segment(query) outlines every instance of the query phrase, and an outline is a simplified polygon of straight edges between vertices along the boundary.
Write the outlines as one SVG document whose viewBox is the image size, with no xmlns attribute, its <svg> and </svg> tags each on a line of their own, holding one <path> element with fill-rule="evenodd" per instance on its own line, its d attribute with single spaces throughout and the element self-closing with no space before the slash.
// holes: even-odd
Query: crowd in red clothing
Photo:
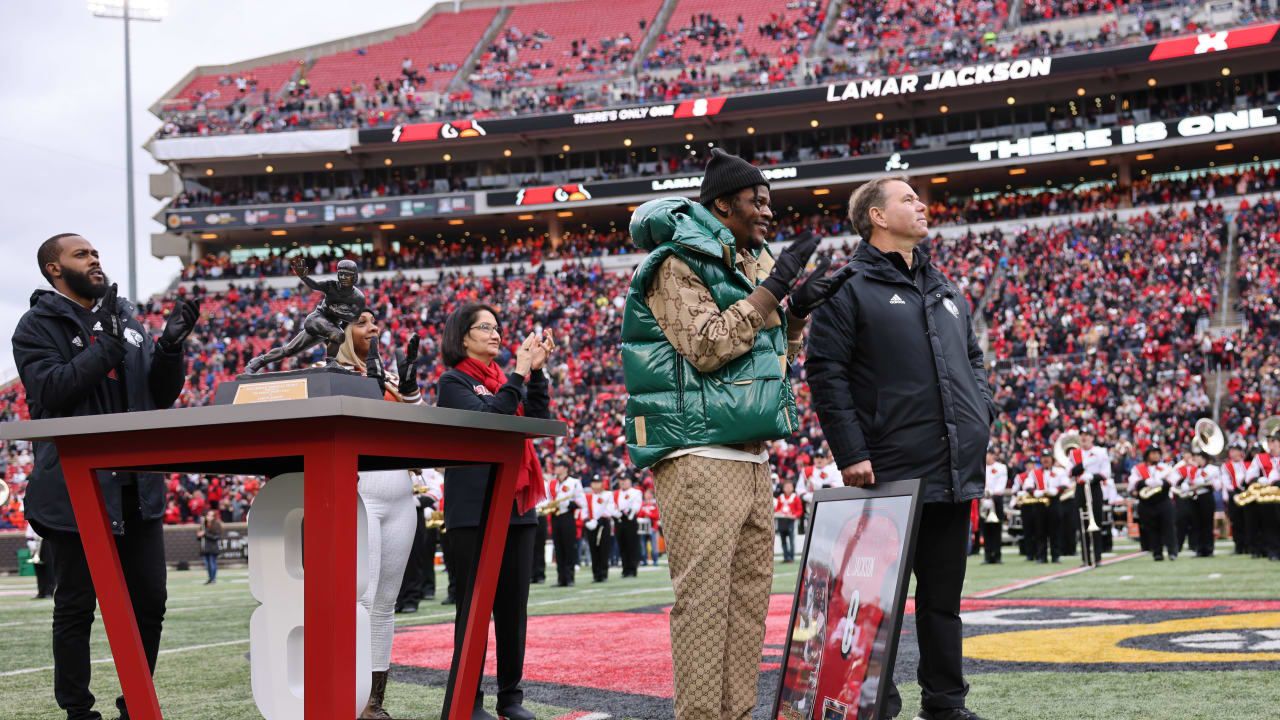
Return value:
<svg viewBox="0 0 1280 720">
<path fill-rule="evenodd" d="M 984 312 L 997 361 L 991 372 L 1000 413 L 992 434 L 1003 456 L 1016 463 L 1041 452 L 1052 432 L 1091 423 L 1120 455 L 1138 452 L 1150 441 L 1176 445 L 1188 438 L 1195 420 L 1210 412 L 1204 374 L 1220 367 L 1233 373 L 1224 395 L 1223 427 L 1249 438 L 1258 419 L 1276 411 L 1280 390 L 1280 361 L 1272 351 L 1276 328 L 1251 320 L 1252 338 L 1205 337 L 1202 320 L 1220 303 L 1223 215 L 1220 205 L 1210 204 L 1187 210 L 1153 209 L 1125 222 L 1102 216 L 1086 222 L 930 240 L 925 248 L 976 307 L 986 293 Z M 417 374 L 431 402 L 434 383 L 444 370 L 439 357 L 440 328 L 451 309 L 474 298 L 494 302 L 500 309 L 507 343 L 536 327 L 550 328 L 561 341 L 561 351 L 549 370 L 554 412 L 571 427 L 567 439 L 547 442 L 546 455 L 563 454 L 573 459 L 574 476 L 614 478 L 629 471 L 622 434 L 626 396 L 618 356 L 623 301 L 630 279 L 628 272 L 607 272 L 589 261 L 569 264 L 560 272 L 450 273 L 434 284 L 387 276 L 365 285 L 381 331 L 380 348 L 387 359 L 415 332 L 423 338 Z M 189 373 L 178 405 L 209 405 L 216 385 L 240 372 L 248 359 L 291 335 L 314 304 L 312 294 L 248 284 L 221 292 L 179 289 L 200 299 L 202 321 L 188 342 Z M 1242 301 L 1251 303 L 1274 293 L 1275 278 L 1249 269 L 1273 264 L 1280 226 L 1274 197 L 1244 208 L 1236 221 L 1240 230 Z M 167 520 L 185 523 L 216 502 L 226 519 L 240 518 L 257 487 L 256 478 L 172 475 Z M 783 481 L 828 458 L 803 376 L 803 356 L 794 367 L 801 432 L 772 446 L 772 460 Z M 138 315 L 148 327 L 159 328 L 173 297 L 141 302 Z M 0 397 L 7 417 L 21 417 L 19 389 L 12 386 Z M 320 360 L 317 352 L 285 364 L 293 368 Z M 831 251 L 839 262 L 853 250 L 847 245 Z M 9 455 L 9 463 L 18 473 L 20 456 Z M 987 287 L 1000 269 L 1004 272 L 988 294 Z M 328 268 L 338 255 L 319 259 Z"/>
<path fill-rule="evenodd" d="M 1220 257 L 1227 237 L 1220 206 L 1208 205 L 1175 212 L 1170 209 L 1147 212 L 1123 222 L 1104 216 L 1089 221 L 1031 229 L 1016 236 L 1000 263 L 1006 272 L 984 309 L 992 349 L 998 359 L 1107 351 L 1114 355 L 1122 350 L 1156 360 L 1168 359 L 1175 340 L 1194 337 L 1216 308 L 1221 285 Z"/>
</svg>

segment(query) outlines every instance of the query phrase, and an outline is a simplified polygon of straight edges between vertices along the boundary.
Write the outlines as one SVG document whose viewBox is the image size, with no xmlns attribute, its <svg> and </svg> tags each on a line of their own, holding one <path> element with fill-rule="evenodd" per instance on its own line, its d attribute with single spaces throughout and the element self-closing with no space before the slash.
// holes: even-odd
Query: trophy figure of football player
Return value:
<svg viewBox="0 0 1280 720">
<path fill-rule="evenodd" d="M 326 345 L 326 367 L 338 367 L 335 358 L 338 348 L 344 340 L 346 326 L 357 319 L 366 306 L 365 294 L 356 286 L 358 279 L 357 264 L 351 260 L 342 260 L 337 265 L 337 279 L 319 282 L 309 277 L 310 272 L 305 258 L 294 258 L 291 262 L 291 269 L 303 283 L 313 290 L 324 293 L 324 297 L 316 308 L 304 319 L 302 331 L 287 343 L 251 359 L 245 366 L 245 374 L 257 374 L 267 365 L 305 352 L 323 341 Z"/>
</svg>

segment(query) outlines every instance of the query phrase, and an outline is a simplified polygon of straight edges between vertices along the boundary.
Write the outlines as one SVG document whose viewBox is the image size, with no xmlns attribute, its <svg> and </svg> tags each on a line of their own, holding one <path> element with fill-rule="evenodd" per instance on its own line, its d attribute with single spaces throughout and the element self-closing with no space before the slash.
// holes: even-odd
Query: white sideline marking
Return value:
<svg viewBox="0 0 1280 720">
<path fill-rule="evenodd" d="M 180 653 L 189 651 L 244 644 L 248 644 L 248 639 L 205 644 L 160 650 L 159 655 Z M 16 670 L 0 672 L 0 677 L 5 677 L 53 670 L 54 666 L 44 666 L 46 667 L 27 668 Z M 99 664 L 112 663 L 114 658 L 109 657 L 100 659 L 90 660 L 91 664 Z"/>
<path fill-rule="evenodd" d="M 1131 580 L 1135 577 L 1131 575 L 1123 575 L 1125 576 L 1121 576 L 1117 579 L 1120 581 L 1126 581 Z"/>
</svg>

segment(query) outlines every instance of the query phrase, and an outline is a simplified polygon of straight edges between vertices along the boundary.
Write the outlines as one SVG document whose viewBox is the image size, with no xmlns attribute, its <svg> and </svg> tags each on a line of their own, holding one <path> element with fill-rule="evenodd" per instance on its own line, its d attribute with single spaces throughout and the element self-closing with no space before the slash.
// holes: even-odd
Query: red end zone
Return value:
<svg viewBox="0 0 1280 720">
<path fill-rule="evenodd" d="M 673 696 L 672 659 L 669 635 L 669 606 L 662 612 L 614 612 L 530 617 L 528 621 L 524 678 L 529 681 L 577 686 L 624 693 L 635 693 L 640 688 L 644 694 L 669 698 Z M 452 656 L 453 624 L 444 623 L 404 629 L 396 633 L 391 662 L 398 665 L 448 670 Z M 766 645 L 783 645 L 791 612 L 792 596 L 779 594 L 771 597 L 766 629 Z M 496 675 L 495 642 L 491 627 L 484 673 L 490 676 Z M 777 669 L 779 663 L 762 663 L 761 670 Z M 618 663 L 619 653 L 625 653 L 627 663 Z"/>
</svg>

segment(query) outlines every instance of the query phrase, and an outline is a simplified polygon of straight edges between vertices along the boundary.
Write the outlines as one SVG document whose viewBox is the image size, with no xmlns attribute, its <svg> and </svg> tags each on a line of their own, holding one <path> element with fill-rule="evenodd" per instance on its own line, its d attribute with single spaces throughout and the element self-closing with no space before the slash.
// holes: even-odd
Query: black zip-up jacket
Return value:
<svg viewBox="0 0 1280 720">
<path fill-rule="evenodd" d="M 437 406 L 467 410 L 514 415 L 518 406 L 523 402 L 525 416 L 535 418 L 550 418 L 548 385 L 545 374 L 541 371 L 531 372 L 527 384 L 524 377 L 514 372 L 507 375 L 507 382 L 494 394 L 480 393 L 477 388 L 483 389 L 483 382 L 455 368 L 445 372 L 438 381 Z M 483 523 L 482 511 L 492 465 L 451 467 L 444 471 L 443 506 L 446 529 L 480 527 Z M 513 502 L 510 525 L 533 525 L 539 522 L 534 508 L 521 515 Z"/>
<path fill-rule="evenodd" d="M 123 358 L 114 358 L 111 342 L 94 335 L 89 313 L 51 290 L 36 290 L 31 297 L 31 308 L 19 319 L 12 340 L 15 362 L 26 393 L 31 419 L 41 419 L 167 408 L 178 398 L 184 383 L 183 354 L 163 352 L 133 314 L 133 306 L 122 298 L 118 301 L 125 335 L 115 346 L 123 348 Z M 55 444 L 36 441 L 33 467 L 25 497 L 26 514 L 40 533 L 48 529 L 70 532 L 78 531 Z M 114 534 L 125 534 L 121 511 L 121 485 L 137 482 L 143 520 L 163 517 L 166 491 L 162 475 L 98 472 L 107 511 Z M 114 369 L 118 381 L 107 378 Z"/>
<path fill-rule="evenodd" d="M 990 425 L 997 413 L 986 378 L 982 352 L 973 330 L 968 305 L 962 293 L 931 263 L 925 250 L 917 248 L 915 258 L 922 281 L 913 284 L 886 256 L 863 241 L 851 261 L 857 271 L 831 300 L 813 312 L 805 368 L 815 410 L 838 467 L 844 468 L 869 459 L 878 482 L 922 477 L 924 502 L 960 502 L 983 496 L 985 455 Z"/>
</svg>

